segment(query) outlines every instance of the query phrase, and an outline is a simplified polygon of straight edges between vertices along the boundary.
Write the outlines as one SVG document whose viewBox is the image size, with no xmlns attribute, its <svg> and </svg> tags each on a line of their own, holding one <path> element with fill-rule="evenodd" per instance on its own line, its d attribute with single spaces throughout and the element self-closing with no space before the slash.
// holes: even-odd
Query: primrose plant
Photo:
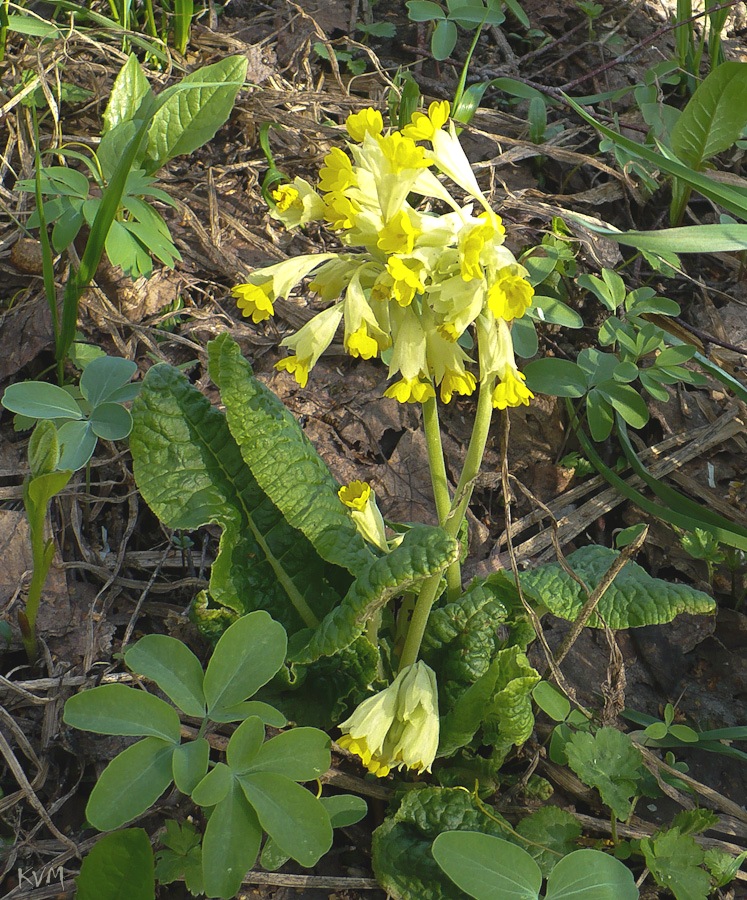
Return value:
<svg viewBox="0 0 747 900">
<path fill-rule="evenodd" d="M 301 178 L 274 187 L 272 215 L 290 229 L 321 222 L 339 238 L 340 251 L 299 256 L 253 272 L 232 290 L 240 311 L 257 324 L 271 319 L 279 299 L 305 281 L 321 300 L 321 311 L 281 344 L 291 351 L 276 366 L 306 388 L 317 362 L 339 332 L 350 358 L 386 362 L 392 382 L 384 394 L 393 402 L 420 405 L 439 526 L 386 523 L 370 484 L 360 480 L 340 487 L 294 417 L 252 371 L 236 342 L 226 333 L 207 344 L 208 373 L 220 393 L 220 411 L 173 366 L 153 365 L 134 404 L 130 443 L 138 491 L 168 528 L 192 531 L 210 522 L 223 530 L 207 589 L 195 598 L 191 613 L 203 632 L 214 641 L 239 617 L 265 609 L 289 635 L 285 661 L 257 696 L 298 724 L 339 728 L 338 744 L 378 778 L 433 772 L 444 787 L 410 791 L 377 831 L 373 849 L 374 872 L 393 898 L 430 896 L 435 883 L 450 897 L 455 889 L 430 852 L 436 835 L 456 828 L 502 834 L 507 827 L 476 807 L 477 797 L 496 790 L 506 758 L 533 733 L 532 691 L 541 680 L 525 654 L 536 635 L 532 617 L 548 611 L 567 620 L 616 629 L 668 622 L 680 612 L 709 613 L 713 599 L 684 585 L 668 585 L 606 547 L 582 547 L 567 558 L 571 569 L 549 564 L 511 577 L 503 571 L 462 586 L 466 513 L 487 441 L 493 411 L 528 405 L 534 397 L 514 359 L 515 325 L 538 312 L 529 274 L 505 245 L 505 228 L 478 185 L 445 102 L 435 102 L 398 128 L 385 129 L 381 113 L 369 108 L 348 117 L 346 148 L 333 147 L 325 158 L 316 185 Z M 477 392 L 470 444 L 453 491 L 447 477 L 439 424 L 439 407 Z M 571 816 L 563 852 L 551 851 L 553 862 L 579 848 L 580 824 Z M 558 817 L 553 812 L 525 848 L 550 845 Z M 579 769 L 591 768 L 597 747 L 579 739 Z M 623 566 L 611 585 L 600 589 L 611 566 Z M 409 863 L 410 849 L 418 858 L 415 875 Z"/>
</svg>

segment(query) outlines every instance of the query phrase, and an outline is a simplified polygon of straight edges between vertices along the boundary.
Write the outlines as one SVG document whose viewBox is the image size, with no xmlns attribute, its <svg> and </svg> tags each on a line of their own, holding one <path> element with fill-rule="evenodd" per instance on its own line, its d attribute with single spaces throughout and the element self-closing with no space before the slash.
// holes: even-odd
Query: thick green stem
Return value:
<svg viewBox="0 0 747 900">
<path fill-rule="evenodd" d="M 441 438 L 437 402 L 435 397 L 423 403 L 423 419 L 430 472 L 439 524 L 443 526 L 449 514 L 451 506 L 451 498 L 449 490 Z M 458 560 L 447 571 L 447 583 L 449 591 L 461 592 L 461 568 Z"/>
<path fill-rule="evenodd" d="M 463 468 L 456 491 L 448 513 L 443 522 L 443 527 L 451 537 L 457 538 L 472 494 L 474 485 L 483 457 L 492 418 L 492 394 L 495 381 L 494 375 L 481 384 L 472 433 Z M 415 606 L 400 660 L 400 671 L 416 662 L 431 609 L 438 595 L 442 575 L 438 574 L 426 579 L 423 583 Z M 458 596 L 462 589 L 459 584 L 454 595 L 449 591 L 450 598 Z"/>
</svg>

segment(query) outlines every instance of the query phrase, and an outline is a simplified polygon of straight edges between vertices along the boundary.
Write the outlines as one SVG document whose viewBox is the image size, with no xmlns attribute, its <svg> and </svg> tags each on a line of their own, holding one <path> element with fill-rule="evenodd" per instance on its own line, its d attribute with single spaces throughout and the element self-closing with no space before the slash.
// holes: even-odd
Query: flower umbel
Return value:
<svg viewBox="0 0 747 900">
<path fill-rule="evenodd" d="M 430 771 L 438 747 L 439 727 L 436 675 L 424 662 L 419 661 L 400 672 L 389 687 L 361 703 L 351 716 L 339 726 L 344 733 L 337 743 L 342 747 L 359 756 L 368 770 L 379 777 L 385 777 L 393 768 L 409 768 L 419 772 Z"/>
</svg>

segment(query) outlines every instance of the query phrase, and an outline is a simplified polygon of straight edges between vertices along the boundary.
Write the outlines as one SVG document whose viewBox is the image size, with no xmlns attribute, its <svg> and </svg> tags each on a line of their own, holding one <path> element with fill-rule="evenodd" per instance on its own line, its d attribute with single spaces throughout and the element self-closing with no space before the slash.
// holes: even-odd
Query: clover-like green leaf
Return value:
<svg viewBox="0 0 747 900">
<path fill-rule="evenodd" d="M 143 637 L 125 652 L 125 661 L 132 670 L 150 679 L 187 715 L 199 718 L 205 716 L 205 700 L 203 690 L 203 671 L 201 663 L 183 642 L 166 635 L 151 634 Z"/>
<path fill-rule="evenodd" d="M 180 724 L 178 714 L 168 703 L 149 693 L 121 684 L 111 684 L 96 687 L 70 697 L 65 704 L 63 719 L 69 725 L 84 730 L 113 735 L 152 736 L 176 743 L 180 741 Z"/>
</svg>

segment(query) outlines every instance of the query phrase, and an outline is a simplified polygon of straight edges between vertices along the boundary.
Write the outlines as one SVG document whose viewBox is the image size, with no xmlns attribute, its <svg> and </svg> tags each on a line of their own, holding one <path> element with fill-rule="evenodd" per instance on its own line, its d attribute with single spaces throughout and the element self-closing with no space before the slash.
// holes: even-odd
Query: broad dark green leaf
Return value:
<svg viewBox="0 0 747 900">
<path fill-rule="evenodd" d="M 303 533 L 325 561 L 357 574 L 371 561 L 372 555 L 337 494 L 339 486 L 294 417 L 271 391 L 255 378 L 238 345 L 226 333 L 208 344 L 210 376 L 219 388 L 225 405 L 228 425 L 246 464 L 262 489 L 282 513 L 289 524 Z"/>
<path fill-rule="evenodd" d="M 432 853 L 438 864 L 455 884 L 476 900 L 495 900 L 499 897 L 503 900 L 537 900 L 542 882 L 542 875 L 538 866 L 526 851 L 515 845 L 492 835 L 468 831 L 448 831 L 438 836 L 433 844 Z"/>
<path fill-rule="evenodd" d="M 707 614 L 715 610 L 715 602 L 708 595 L 683 584 L 676 584 L 652 577 L 636 563 L 628 561 L 600 600 L 598 608 L 604 622 L 614 630 L 669 622 L 680 613 Z M 571 621 L 576 620 L 587 598 L 579 584 L 562 570 L 558 564 L 547 564 L 528 571 L 520 575 L 522 587 L 553 614 Z M 568 555 L 567 562 L 592 592 L 619 554 L 616 550 L 592 544 Z M 593 627 L 603 627 L 594 614 L 587 624 Z"/>
<path fill-rule="evenodd" d="M 307 665 L 323 656 L 330 656 L 351 645 L 363 632 L 366 622 L 394 596 L 400 594 L 421 582 L 426 578 L 443 571 L 458 558 L 459 544 L 442 529 L 423 525 L 413 527 L 405 535 L 400 545 L 385 556 L 375 559 L 362 569 L 341 604 L 330 612 L 304 647 L 290 656 L 291 663 Z"/>
<path fill-rule="evenodd" d="M 342 598 L 351 580 L 347 573 L 324 562 L 301 532 L 289 526 L 269 498 L 262 492 L 247 467 L 221 413 L 174 368 L 158 364 L 150 369 L 133 407 L 134 426 L 130 439 L 136 482 L 144 499 L 169 528 L 193 530 L 206 523 L 217 523 L 224 529 L 218 554 L 211 569 L 210 595 L 217 608 L 201 605 L 195 613 L 203 628 L 217 637 L 225 627 L 225 610 L 243 613 L 259 608 L 267 609 L 291 634 L 303 627 L 313 627 Z"/>
<path fill-rule="evenodd" d="M 544 358 L 529 363 L 524 369 L 528 387 L 535 393 L 542 393 L 555 396 L 571 397 L 575 398 L 584 396 L 588 388 L 587 378 L 582 369 L 572 361 L 553 358 Z"/>
</svg>

